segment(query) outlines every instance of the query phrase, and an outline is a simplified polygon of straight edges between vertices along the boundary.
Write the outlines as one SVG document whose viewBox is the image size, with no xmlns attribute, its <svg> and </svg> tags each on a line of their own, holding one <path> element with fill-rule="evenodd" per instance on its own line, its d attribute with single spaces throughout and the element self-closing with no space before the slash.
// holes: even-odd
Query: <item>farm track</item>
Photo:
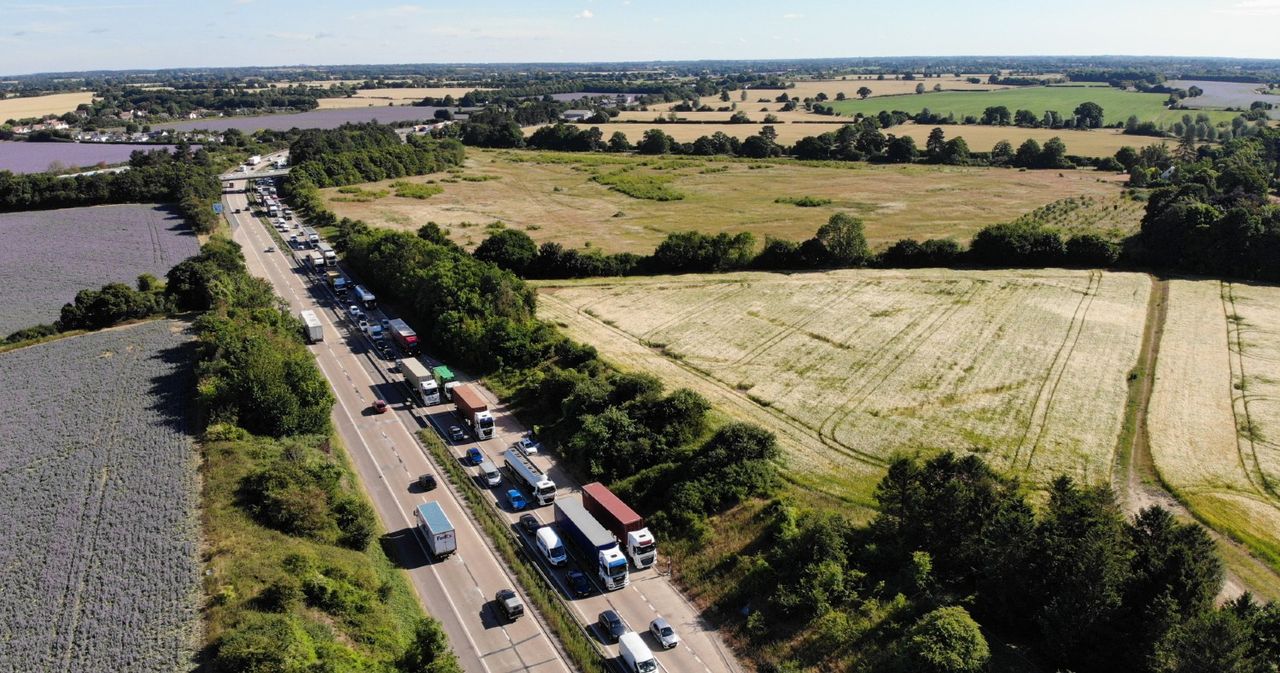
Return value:
<svg viewBox="0 0 1280 673">
<path fill-rule="evenodd" d="M 1039 420 L 1034 443 L 1028 449 L 1024 471 L 1031 471 L 1036 449 L 1043 439 L 1048 425 L 1048 420 L 1056 392 L 1084 329 L 1089 310 L 1100 289 L 1102 278 L 1102 271 L 1091 271 L 1082 297 L 1076 308 L 1062 342 L 1059 346 L 1036 395 L 1031 416 L 1010 462 L 1011 469 L 1016 470 L 1017 461 L 1032 427 L 1037 426 L 1037 415 Z M 1051 378 L 1053 382 L 1045 396 L 1045 387 Z M 1053 375 L 1056 368 L 1057 376 Z"/>
<path fill-rule="evenodd" d="M 1220 281 L 1220 296 L 1222 300 L 1228 343 L 1228 353 L 1233 388 L 1230 392 L 1232 403 L 1232 411 L 1236 429 L 1235 438 L 1243 470 L 1250 482 L 1259 493 L 1269 496 L 1270 504 L 1277 504 L 1274 499 L 1280 496 L 1275 487 L 1268 478 L 1258 454 L 1257 432 L 1249 408 L 1250 398 L 1244 359 L 1248 346 L 1242 337 L 1243 329 L 1235 301 L 1234 289 L 1229 282 Z M 1252 397 L 1258 401 L 1264 398 Z"/>
</svg>

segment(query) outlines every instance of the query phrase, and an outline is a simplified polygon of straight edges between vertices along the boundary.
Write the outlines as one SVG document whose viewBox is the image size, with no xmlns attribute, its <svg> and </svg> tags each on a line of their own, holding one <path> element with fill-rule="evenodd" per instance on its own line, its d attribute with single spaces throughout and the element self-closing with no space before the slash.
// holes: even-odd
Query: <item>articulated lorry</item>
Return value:
<svg viewBox="0 0 1280 673">
<path fill-rule="evenodd" d="M 556 484 L 525 456 L 514 450 L 510 449 L 503 453 L 505 467 L 515 483 L 522 485 L 529 491 L 540 505 L 546 505 L 555 501 L 556 493 Z"/>
<path fill-rule="evenodd" d="M 629 563 L 619 548 L 615 537 L 589 514 L 580 501 L 572 499 L 555 501 L 555 521 L 562 537 L 575 546 L 590 566 L 593 560 L 599 579 L 608 590 L 622 589 L 629 584 Z"/>
<path fill-rule="evenodd" d="M 376 296 L 362 285 L 355 285 L 354 290 L 356 297 L 363 305 L 365 309 L 371 310 L 377 308 Z"/>
<path fill-rule="evenodd" d="M 393 339 L 404 352 L 410 355 L 418 355 L 419 349 L 418 338 L 415 331 L 407 325 L 404 320 L 396 318 L 389 321 L 389 329 Z"/>
<path fill-rule="evenodd" d="M 653 565 L 657 560 L 656 540 L 647 528 L 643 518 L 602 484 L 597 482 L 585 485 L 582 489 L 583 505 L 604 527 L 611 531 L 637 568 L 643 569 Z"/>
<path fill-rule="evenodd" d="M 442 559 L 457 550 L 456 532 L 452 524 L 440 506 L 435 500 L 419 505 L 415 510 L 415 520 L 417 524 L 417 531 L 422 537 L 429 551 L 436 560 Z"/>
<path fill-rule="evenodd" d="M 308 343 L 315 343 L 323 341 L 323 332 L 322 325 L 315 312 L 311 310 L 304 310 L 299 313 L 304 326 L 304 333 Z"/>
<path fill-rule="evenodd" d="M 457 382 L 455 376 L 447 366 L 442 365 L 435 367 L 432 371 L 445 399 L 452 400 L 452 389 L 456 387 Z"/>
<path fill-rule="evenodd" d="M 348 283 L 346 278 L 339 271 L 333 270 L 329 270 L 326 274 L 327 279 L 329 284 L 336 294 L 345 295 L 348 288 Z"/>
<path fill-rule="evenodd" d="M 431 406 L 441 403 L 439 387 L 428 369 L 415 357 L 411 356 L 401 361 L 400 367 L 405 377 L 405 382 L 418 398 L 424 406 Z"/>
<path fill-rule="evenodd" d="M 494 420 L 487 408 L 487 403 L 474 387 L 467 385 L 461 385 L 452 389 L 452 398 L 454 402 L 456 415 L 468 425 L 477 439 L 487 439 L 493 437 L 494 427 Z"/>
<path fill-rule="evenodd" d="M 316 246 L 323 258 L 326 266 L 337 266 L 337 261 L 336 253 L 334 250 L 328 243 L 318 242 L 318 237 L 316 240 Z"/>
</svg>

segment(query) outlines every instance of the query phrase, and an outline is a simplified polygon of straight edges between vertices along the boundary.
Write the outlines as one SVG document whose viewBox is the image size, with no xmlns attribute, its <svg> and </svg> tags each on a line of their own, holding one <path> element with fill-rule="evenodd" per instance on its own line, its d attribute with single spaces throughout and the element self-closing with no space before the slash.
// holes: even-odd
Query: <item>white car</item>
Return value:
<svg viewBox="0 0 1280 673">
<path fill-rule="evenodd" d="M 361 332 L 367 332 L 369 324 L 364 318 L 359 319 L 357 324 L 358 328 Z"/>
<path fill-rule="evenodd" d="M 533 455 L 539 453 L 540 445 L 529 437 L 525 436 L 513 444 L 511 447 L 526 455 Z"/>
<path fill-rule="evenodd" d="M 649 630 L 652 636 L 666 649 L 671 649 L 677 646 L 680 642 L 680 638 L 666 620 L 662 617 L 657 617 L 649 623 Z"/>
</svg>

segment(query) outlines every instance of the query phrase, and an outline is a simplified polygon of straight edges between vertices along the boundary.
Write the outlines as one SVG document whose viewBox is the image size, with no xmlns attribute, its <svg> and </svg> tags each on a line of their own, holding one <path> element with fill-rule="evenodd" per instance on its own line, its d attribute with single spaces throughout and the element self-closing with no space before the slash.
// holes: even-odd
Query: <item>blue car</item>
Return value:
<svg viewBox="0 0 1280 673">
<path fill-rule="evenodd" d="M 484 456 L 478 447 L 472 447 L 467 450 L 466 457 L 468 464 L 473 465 L 477 465 L 484 460 Z"/>
<path fill-rule="evenodd" d="M 521 511 L 527 506 L 527 502 L 520 491 L 516 489 L 511 489 L 507 491 L 507 496 L 510 506 L 513 511 Z"/>
</svg>

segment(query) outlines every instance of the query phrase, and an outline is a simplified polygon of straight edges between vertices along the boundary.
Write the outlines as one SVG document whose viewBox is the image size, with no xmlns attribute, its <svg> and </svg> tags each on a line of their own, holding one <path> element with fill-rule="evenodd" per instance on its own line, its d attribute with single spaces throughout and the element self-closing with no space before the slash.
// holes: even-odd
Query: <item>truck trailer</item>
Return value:
<svg viewBox="0 0 1280 673">
<path fill-rule="evenodd" d="M 514 450 L 509 450 L 503 453 L 505 466 L 513 481 L 524 486 L 533 496 L 540 506 L 552 503 L 556 496 L 556 484 L 525 456 Z"/>
<path fill-rule="evenodd" d="M 573 544 L 589 564 L 594 561 L 599 579 L 608 590 L 624 589 L 629 583 L 629 563 L 619 548 L 613 535 L 591 516 L 578 500 L 569 499 L 555 501 L 555 520 L 562 538 Z"/>
<path fill-rule="evenodd" d="M 420 504 L 415 510 L 415 518 L 418 532 L 422 537 L 428 550 L 437 561 L 456 551 L 457 543 L 455 529 L 436 500 Z"/>
<path fill-rule="evenodd" d="M 304 310 L 299 313 L 304 326 L 304 332 L 306 339 L 309 343 L 315 343 L 323 341 L 323 332 L 322 325 L 315 312 L 311 310 Z"/>
<path fill-rule="evenodd" d="M 438 386 L 427 368 L 416 357 L 410 357 L 401 361 L 400 368 L 404 375 L 406 384 L 414 393 L 425 407 L 440 404 L 440 392 Z"/>
<path fill-rule="evenodd" d="M 389 329 L 393 339 L 404 352 L 410 355 L 417 355 L 419 351 L 418 338 L 415 331 L 407 325 L 404 320 L 396 318 L 389 321 Z M 428 372 L 429 377 L 433 376 Z"/>
<path fill-rule="evenodd" d="M 377 305 L 376 298 L 374 294 L 361 285 L 354 285 L 354 291 L 357 299 L 363 304 L 364 308 L 371 310 L 376 309 Z M 328 244 L 322 244 L 323 247 Z"/>
<path fill-rule="evenodd" d="M 451 386 L 450 384 L 456 383 L 456 378 L 448 367 L 443 365 L 435 367 L 432 371 L 434 376 L 446 399 L 452 400 L 452 388 L 457 386 Z"/>
<path fill-rule="evenodd" d="M 315 242 L 318 250 L 325 262 L 325 266 L 337 266 L 337 261 L 336 253 L 334 250 L 328 243 L 318 242 L 318 235 Z"/>
<path fill-rule="evenodd" d="M 603 526 L 612 532 L 627 555 L 638 568 L 642 569 L 653 565 L 657 560 L 656 540 L 647 528 L 643 518 L 602 484 L 598 482 L 585 485 L 582 489 L 583 505 Z"/>
<path fill-rule="evenodd" d="M 467 424 L 478 439 L 492 438 L 494 430 L 494 421 L 487 408 L 487 403 L 481 395 L 470 385 L 463 385 L 453 388 L 452 396 L 455 406 L 455 413 Z"/>
</svg>

